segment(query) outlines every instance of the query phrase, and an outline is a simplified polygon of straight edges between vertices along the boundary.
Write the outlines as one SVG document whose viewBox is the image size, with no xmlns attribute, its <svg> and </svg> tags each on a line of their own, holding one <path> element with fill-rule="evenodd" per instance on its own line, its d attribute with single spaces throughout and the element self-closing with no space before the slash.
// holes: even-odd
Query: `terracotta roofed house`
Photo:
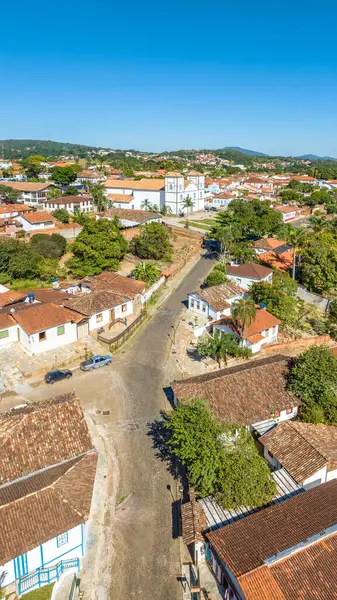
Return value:
<svg viewBox="0 0 337 600">
<path fill-rule="evenodd" d="M 263 281 L 268 283 L 272 283 L 272 269 L 263 266 L 255 263 L 246 263 L 239 265 L 227 265 L 227 276 L 241 287 L 246 290 L 248 290 L 251 284 L 257 282 Z"/>
<path fill-rule="evenodd" d="M 116 208 L 134 209 L 139 210 L 143 208 L 145 202 L 155 206 L 159 209 L 163 207 L 165 202 L 165 179 L 148 179 L 144 178 L 138 181 L 131 179 L 109 179 L 104 182 L 106 190 L 107 196 L 115 200 Z M 115 196 L 118 194 L 119 196 L 124 195 L 129 197 L 125 199 Z"/>
<path fill-rule="evenodd" d="M 175 404 L 197 397 L 205 399 L 211 411 L 219 422 L 247 426 L 252 431 L 263 433 L 272 427 L 278 422 L 293 418 L 297 415 L 300 402 L 291 391 L 287 389 L 288 357 L 281 355 L 277 355 L 272 357 L 256 360 L 236 366 L 174 382 L 171 385 L 174 395 Z"/>
<path fill-rule="evenodd" d="M 42 203 L 46 200 L 46 196 L 47 190 L 51 187 L 57 187 L 54 183 L 30 182 L 1 182 L 1 186 L 2 185 L 9 187 L 21 193 L 20 200 L 26 204 L 30 206 L 37 206 Z"/>
<path fill-rule="evenodd" d="M 196 313 L 203 315 L 211 320 L 217 320 L 221 318 L 221 315 L 230 315 L 230 308 L 232 304 L 243 296 L 243 292 L 239 286 L 233 282 L 229 281 L 222 284 L 200 289 L 197 290 L 188 294 L 188 309 Z"/>
<path fill-rule="evenodd" d="M 127 317 L 133 313 L 133 303 L 132 298 L 128 295 L 109 290 L 102 286 L 102 287 L 89 293 L 77 294 L 64 301 L 64 306 L 89 318 L 89 332 L 114 322 L 118 319 Z"/>
<path fill-rule="evenodd" d="M 162 217 L 160 213 L 143 210 L 133 210 L 131 214 L 130 209 L 112 207 L 99 215 L 104 218 L 112 219 L 117 216 L 121 223 L 125 227 L 136 227 L 140 225 L 152 222 L 162 222 Z"/>
<path fill-rule="evenodd" d="M 0 416 L 0 451 L 1 461 L 0 484 L 0 573 L 5 572 L 4 586 L 15 582 L 18 595 L 56 579 L 66 569 L 79 570 L 85 547 L 88 520 L 96 471 L 97 455 L 86 424 L 79 402 L 71 393 L 45 401 L 15 408 Z"/>
<path fill-rule="evenodd" d="M 295 496 L 282 502 L 270 506 L 206 535 L 208 546 L 206 553 L 207 559 L 217 579 L 227 590 L 233 600 L 312 600 L 316 598 L 320 600 L 330 600 L 337 597 L 337 581 L 335 575 L 335 567 L 337 560 L 337 481 L 334 480 Z"/>
<path fill-rule="evenodd" d="M 56 198 L 47 199 L 44 203 L 44 208 L 49 211 L 53 211 L 57 209 L 61 209 L 66 210 L 71 213 L 74 213 L 74 211 L 88 212 L 92 212 L 93 208 L 93 200 L 91 197 L 78 195 L 79 196 L 63 196 Z"/>
<path fill-rule="evenodd" d="M 234 334 L 241 342 L 244 347 L 248 347 L 252 352 L 254 354 L 258 352 L 266 345 L 277 342 L 278 338 L 278 328 L 281 323 L 279 319 L 275 317 L 264 308 L 257 307 L 255 317 L 250 324 L 245 327 L 243 332 L 241 325 L 234 321 L 233 317 L 230 316 L 222 318 L 214 324 L 213 331 L 218 331 L 220 335 L 223 334 Z"/>
<path fill-rule="evenodd" d="M 337 478 L 337 427 L 323 424 L 314 425 L 309 423 L 288 421 L 279 425 L 261 437 L 260 441 L 264 448 L 264 455 L 274 469 L 285 468 L 294 480 L 306 489 L 310 488 L 330 480 Z"/>
<path fill-rule="evenodd" d="M 37 230 L 50 229 L 55 228 L 56 224 L 56 219 L 49 213 L 45 211 L 40 211 L 24 214 L 22 214 L 17 217 L 17 221 L 22 224 L 24 230 L 28 232 L 33 232 Z"/>
</svg>

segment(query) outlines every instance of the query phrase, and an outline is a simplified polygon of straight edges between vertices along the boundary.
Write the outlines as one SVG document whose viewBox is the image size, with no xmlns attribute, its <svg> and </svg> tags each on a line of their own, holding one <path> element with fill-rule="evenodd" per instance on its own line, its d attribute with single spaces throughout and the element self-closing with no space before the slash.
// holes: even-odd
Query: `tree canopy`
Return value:
<svg viewBox="0 0 337 600">
<path fill-rule="evenodd" d="M 59 235 L 55 234 L 50 235 L 40 233 L 42 234 L 36 234 L 32 236 L 30 244 L 32 249 L 37 252 L 42 256 L 46 258 L 60 258 L 64 254 L 66 246 L 66 239 Z"/>
<path fill-rule="evenodd" d="M 131 274 L 136 278 L 134 279 L 140 280 L 146 283 L 148 287 L 152 286 L 159 279 L 161 271 L 158 265 L 154 263 L 149 263 L 143 262 L 136 265 Z"/>
<path fill-rule="evenodd" d="M 198 495 L 202 497 L 215 494 L 216 499 L 226 510 L 240 506 L 259 507 L 269 502 L 277 490 L 267 463 L 258 453 L 253 438 L 246 428 L 232 425 L 222 425 L 218 424 L 202 399 L 194 399 L 189 402 L 181 404 L 177 409 L 172 412 L 166 425 L 171 435 L 169 445 L 174 454 L 178 456 L 181 462 L 186 467 L 190 485 L 195 488 Z"/>
<path fill-rule="evenodd" d="M 227 365 L 227 356 L 249 358 L 252 354 L 250 349 L 242 346 L 239 339 L 233 334 L 220 334 L 217 330 L 211 335 L 206 335 L 199 339 L 196 349 L 197 354 L 201 356 L 210 357 L 217 361 L 219 368 L 221 368 L 223 362 Z"/>
<path fill-rule="evenodd" d="M 226 226 L 231 225 L 234 229 L 235 240 L 240 237 L 243 239 L 249 234 L 253 234 L 259 237 L 266 235 L 271 235 L 276 232 L 282 221 L 282 217 L 280 213 L 272 209 L 268 200 L 261 201 L 256 199 L 248 201 L 242 198 L 238 198 L 231 201 L 227 211 L 222 211 L 216 215 L 216 224 L 211 231 L 211 235 L 216 235 L 219 225 Z"/>
<path fill-rule="evenodd" d="M 211 286 L 218 285 L 224 283 L 228 281 L 226 265 L 225 263 L 219 262 L 218 264 L 217 262 L 208 275 L 205 280 L 205 284 L 210 287 Z"/>
<path fill-rule="evenodd" d="M 21 193 L 17 190 L 5 185 L 2 185 L 0 181 L 0 197 L 4 198 L 5 199 L 9 202 L 14 202 L 19 199 Z"/>
<path fill-rule="evenodd" d="M 72 183 L 76 180 L 77 176 L 76 170 L 70 166 L 64 167 L 54 167 L 51 173 L 51 177 L 54 182 L 63 185 L 68 185 Z"/>
<path fill-rule="evenodd" d="M 302 403 L 301 412 L 301 416 L 304 421 L 315 423 L 324 423 L 337 425 L 337 360 L 329 348 L 323 345 L 313 345 L 307 350 L 293 359 L 289 373 L 289 387 L 300 399 Z"/>
<path fill-rule="evenodd" d="M 92 221 L 85 225 L 83 229 L 76 239 L 72 246 L 73 256 L 66 264 L 75 276 L 83 277 L 98 274 L 105 270 L 114 271 L 118 270 L 120 265 L 120 261 L 124 256 L 128 249 L 128 243 L 121 234 L 119 227 L 115 222 L 104 219 L 100 219 L 97 221 Z"/>
<path fill-rule="evenodd" d="M 158 222 L 151 222 L 140 227 L 140 235 L 134 237 L 130 244 L 132 252 L 141 259 L 165 260 L 166 261 L 171 259 L 173 250 L 172 246 L 170 242 L 171 234 L 170 229 Z"/>
</svg>

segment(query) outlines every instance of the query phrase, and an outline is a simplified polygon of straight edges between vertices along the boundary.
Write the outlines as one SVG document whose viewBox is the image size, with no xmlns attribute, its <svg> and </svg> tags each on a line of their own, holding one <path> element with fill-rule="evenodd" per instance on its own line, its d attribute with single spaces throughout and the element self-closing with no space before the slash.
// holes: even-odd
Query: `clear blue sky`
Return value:
<svg viewBox="0 0 337 600">
<path fill-rule="evenodd" d="M 102 0 L 98 2 L 83 0 L 56 4 L 38 0 L 17 0 L 13 3 L 4 2 L 1 9 L 0 63 L 1 67 L 0 114 L 0 138 L 28 138 L 49 139 L 113 147 L 160 151 L 181 148 L 219 148 L 228 145 L 236 145 L 273 154 L 294 154 L 311 153 L 337 156 L 337 58 L 336 35 L 337 7 L 335 1 L 285 0 L 281 3 L 218 0 L 208 1 L 173 0 L 169 3 Z"/>
</svg>

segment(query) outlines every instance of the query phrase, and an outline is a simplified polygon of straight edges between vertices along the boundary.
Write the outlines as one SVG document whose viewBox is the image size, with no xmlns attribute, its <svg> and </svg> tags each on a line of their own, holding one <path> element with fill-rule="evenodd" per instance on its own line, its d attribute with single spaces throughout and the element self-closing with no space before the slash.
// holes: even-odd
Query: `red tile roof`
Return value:
<svg viewBox="0 0 337 600">
<path fill-rule="evenodd" d="M 230 569 L 235 577 L 239 577 L 263 565 L 264 561 L 288 549 L 298 545 L 328 528 L 337 524 L 337 479 L 308 490 L 280 503 L 272 505 L 237 521 L 205 535 L 222 560 Z"/>
<path fill-rule="evenodd" d="M 62 307 L 49 302 L 48 304 L 31 304 L 27 310 L 13 312 L 12 315 L 15 320 L 22 328 L 25 332 L 29 335 L 43 331 L 47 329 L 75 321 L 76 315 Z"/>
<path fill-rule="evenodd" d="M 250 324 L 245 327 L 244 334 L 244 338 L 248 339 L 254 336 L 270 329 L 271 328 L 281 324 L 281 321 L 266 310 L 267 309 L 258 308 L 256 311 L 256 315 L 254 320 Z M 216 323 L 223 324 L 233 330 L 233 332 L 242 337 L 240 327 L 234 322 L 232 317 L 225 317 Z"/>
<path fill-rule="evenodd" d="M 28 214 L 21 215 L 22 219 L 23 218 L 31 224 L 37 224 L 51 221 L 55 223 L 56 223 L 56 219 L 49 213 L 45 211 L 38 211 L 40 212 L 35 212 Z"/>
<path fill-rule="evenodd" d="M 247 263 L 236 266 L 232 265 L 227 265 L 227 273 L 230 275 L 234 275 L 240 277 L 245 277 L 251 279 L 255 279 L 259 280 L 264 278 L 272 273 L 272 269 L 263 266 L 255 263 Z"/>
</svg>

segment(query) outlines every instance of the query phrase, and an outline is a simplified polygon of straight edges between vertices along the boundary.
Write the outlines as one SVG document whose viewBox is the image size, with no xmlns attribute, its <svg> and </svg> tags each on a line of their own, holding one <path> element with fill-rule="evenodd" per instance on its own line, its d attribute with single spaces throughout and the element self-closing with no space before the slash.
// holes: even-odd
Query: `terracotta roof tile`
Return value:
<svg viewBox="0 0 337 600">
<path fill-rule="evenodd" d="M 93 199 L 88 196 L 84 196 L 79 195 L 75 196 L 64 196 L 55 198 L 47 199 L 44 201 L 48 204 L 65 204 L 63 205 L 70 204 L 74 204 L 72 203 L 79 204 L 86 200 L 88 200 L 93 201 L 91 200 Z"/>
<path fill-rule="evenodd" d="M 9 290 L 8 292 L 4 292 L 0 294 L 0 307 L 4 307 L 7 306 L 24 299 L 27 295 L 26 291 L 21 291 Z"/>
<path fill-rule="evenodd" d="M 94 448 L 81 409 L 79 402 L 71 393 L 45 401 L 31 404 L 23 408 L 10 411 L 0 415 L 0 452 L 1 462 L 0 485 L 71 458 Z"/>
<path fill-rule="evenodd" d="M 243 425 L 253 424 L 270 418 L 277 412 L 284 409 L 298 406 L 300 403 L 293 393 L 287 390 L 286 374 L 288 369 L 288 360 L 286 356 L 278 355 L 272 357 L 256 360 L 233 367 L 175 382 L 171 386 L 179 401 L 190 399 L 195 397 L 204 398 L 207 402 L 210 409 L 219 422 Z"/>
<path fill-rule="evenodd" d="M 29 192 L 34 191 L 42 191 L 51 186 L 55 186 L 55 184 L 51 183 L 26 182 L 1 182 L 1 185 L 4 185 L 10 187 L 19 191 L 25 191 Z"/>
<path fill-rule="evenodd" d="M 283 245 L 287 242 L 280 240 L 279 240 L 272 238 L 264 238 L 257 240 L 252 243 L 252 247 L 258 249 L 262 249 L 266 251 L 273 250 L 278 247 Z"/>
<path fill-rule="evenodd" d="M 25 219 L 27 221 L 31 224 L 36 224 L 53 221 L 52 222 L 56 223 L 56 219 L 49 213 L 45 211 L 38 211 L 40 212 L 35 212 L 21 215 L 21 218 Z"/>
<path fill-rule="evenodd" d="M 51 303 L 45 304 L 31 304 L 28 309 L 21 312 L 16 311 L 11 314 L 16 321 L 24 330 L 29 335 L 43 331 L 50 328 L 74 321 L 74 315 L 61 306 Z"/>
<path fill-rule="evenodd" d="M 319 470 L 330 463 L 337 463 L 337 427 L 326 425 L 316 425 L 305 423 L 288 421 L 281 423 L 276 427 L 262 436 L 259 440 L 281 464 L 298 483 L 302 484 L 304 480 L 313 475 Z"/>
<path fill-rule="evenodd" d="M 240 587 L 246 600 L 287 600 L 271 573 L 269 568 L 266 566 L 262 566 L 238 578 Z"/>
<path fill-rule="evenodd" d="M 58 467 L 51 469 L 52 473 L 47 474 L 52 481 L 39 482 L 49 487 L 43 487 L 17 500 L 0 507 L 0 527 L 1 531 L 0 544 L 0 563 L 4 564 L 14 558 L 27 552 L 86 521 L 89 516 L 97 462 L 97 452 L 84 455 L 78 462 L 70 461 L 66 472 L 60 476 Z"/>
<path fill-rule="evenodd" d="M 262 308 L 257 308 L 254 320 L 250 324 L 245 327 L 244 334 L 244 338 L 247 339 L 270 329 L 271 328 L 281 324 L 281 321 L 266 310 Z M 241 329 L 239 329 L 237 323 L 234 322 L 232 317 L 225 317 L 220 321 L 218 321 L 218 324 L 223 324 L 230 328 L 235 333 L 241 337 Z"/>
<path fill-rule="evenodd" d="M 17 325 L 15 321 L 11 316 L 10 314 L 6 313 L 0 313 L 0 330 L 6 329 Z"/>
<path fill-rule="evenodd" d="M 231 265 L 227 265 L 227 273 L 230 275 L 234 275 L 240 277 L 245 277 L 259 280 L 264 278 L 272 273 L 272 269 L 270 269 L 261 265 L 253 263 L 246 263 L 237 266 Z"/>
<path fill-rule="evenodd" d="M 147 190 L 158 191 L 165 188 L 165 179 L 148 179 L 144 178 L 137 181 L 130 179 L 109 179 L 104 182 L 105 188 L 135 189 L 140 190 Z"/>
<path fill-rule="evenodd" d="M 197 294 L 207 302 L 214 309 L 219 311 L 229 307 L 228 300 L 238 296 L 242 296 L 243 293 L 240 287 L 233 282 L 227 282 L 222 284 L 221 284 L 197 290 L 192 294 Z"/>
<path fill-rule="evenodd" d="M 83 283 L 88 284 L 93 290 L 104 288 L 112 292 L 127 295 L 133 298 L 138 295 L 144 292 L 146 287 L 145 283 L 141 281 L 120 275 L 114 272 L 105 271 L 93 277 L 88 277 L 83 280 Z"/>
<path fill-rule="evenodd" d="M 161 214 L 159 213 L 142 210 L 127 209 L 121 208 L 113 207 L 102 213 L 102 216 L 107 217 L 113 217 L 117 216 L 118 218 L 137 222 L 137 223 L 142 224 L 147 222 L 153 219 L 161 218 Z M 117 195 L 112 194 L 113 198 Z"/>
<path fill-rule="evenodd" d="M 33 208 L 22 204 L 9 204 L 5 206 L 0 206 L 0 214 L 15 213 L 15 212 L 19 214 L 21 213 L 30 212 L 34 209 Z M 2 185 L 2 182 L 0 182 L 0 185 Z"/>
<path fill-rule="evenodd" d="M 239 577 L 262 565 L 265 560 L 285 550 L 293 547 L 328 528 L 337 524 L 337 479 L 308 490 L 278 504 L 274 504 L 233 523 L 225 526 L 214 532 L 206 534 L 206 536 L 224 563 L 228 565 L 234 575 Z M 290 596 L 286 595 L 287 600 Z"/>
<path fill-rule="evenodd" d="M 183 542 L 187 545 L 197 542 L 203 542 L 204 540 L 202 533 L 207 528 L 207 520 L 203 509 L 200 503 L 196 501 L 194 491 L 190 489 L 190 501 L 181 505 L 182 527 Z"/>
<path fill-rule="evenodd" d="M 64 307 L 69 308 L 73 311 L 75 311 L 87 316 L 91 316 L 105 310 L 111 309 L 124 303 L 131 299 L 129 296 L 124 294 L 123 295 L 106 289 L 101 289 L 97 291 L 75 295 L 64 301 Z"/>
</svg>

